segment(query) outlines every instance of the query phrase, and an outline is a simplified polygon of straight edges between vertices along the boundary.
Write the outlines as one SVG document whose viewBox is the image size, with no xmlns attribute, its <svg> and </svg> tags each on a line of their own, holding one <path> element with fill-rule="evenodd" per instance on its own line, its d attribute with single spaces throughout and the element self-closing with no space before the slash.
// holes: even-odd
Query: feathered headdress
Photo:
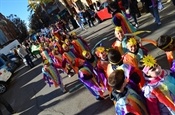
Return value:
<svg viewBox="0 0 175 115">
<path fill-rule="evenodd" d="M 136 39 L 134 38 L 129 38 L 128 42 L 127 43 L 127 44 L 133 46 L 131 45 L 136 45 L 137 43 Z"/>
<path fill-rule="evenodd" d="M 142 64 L 144 67 L 142 71 L 145 73 L 147 73 L 150 68 L 155 66 L 157 63 L 154 57 L 150 55 L 146 55 L 148 56 L 144 56 L 144 58 L 140 61 L 144 63 Z"/>
</svg>

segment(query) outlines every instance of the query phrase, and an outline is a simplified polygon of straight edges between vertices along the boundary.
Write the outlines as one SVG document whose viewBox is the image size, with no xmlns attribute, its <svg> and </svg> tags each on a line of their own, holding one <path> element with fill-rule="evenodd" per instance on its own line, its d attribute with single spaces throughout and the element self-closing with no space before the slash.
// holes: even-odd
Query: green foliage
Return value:
<svg viewBox="0 0 175 115">
<path fill-rule="evenodd" d="M 51 18 L 50 20 L 50 17 L 45 8 L 46 8 L 46 5 L 51 2 L 54 2 L 54 0 L 39 0 L 39 2 L 33 3 L 28 5 L 28 11 L 30 11 L 31 15 L 29 17 L 29 23 L 30 21 L 29 26 L 29 28 L 32 30 L 36 31 L 46 26 L 46 27 L 49 26 Z"/>
</svg>

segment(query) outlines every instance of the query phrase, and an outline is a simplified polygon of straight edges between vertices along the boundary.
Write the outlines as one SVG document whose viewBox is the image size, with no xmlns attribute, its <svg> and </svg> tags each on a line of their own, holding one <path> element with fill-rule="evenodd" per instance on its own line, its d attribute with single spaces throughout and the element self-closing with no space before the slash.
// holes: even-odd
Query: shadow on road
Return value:
<svg viewBox="0 0 175 115">
<path fill-rule="evenodd" d="M 29 105 L 30 102 L 31 104 L 30 106 L 25 106 L 24 104 L 22 111 L 20 115 L 29 115 L 33 114 L 37 115 L 42 111 L 53 106 L 58 104 L 60 101 L 61 100 L 55 100 L 52 102 L 48 104 L 45 104 L 48 102 L 54 99 L 59 96 L 63 95 L 63 94 L 60 89 L 57 89 L 53 91 L 52 92 L 45 95 L 41 95 L 30 100 L 28 100 L 28 105 Z M 35 92 L 35 89 L 32 90 Z"/>
<path fill-rule="evenodd" d="M 71 93 L 79 89 L 84 86 L 78 79 L 76 80 L 65 85 L 65 86 L 69 93 Z"/>
<path fill-rule="evenodd" d="M 76 115 L 96 115 L 101 113 L 107 110 L 113 106 L 114 106 L 113 102 L 108 98 L 107 99 L 100 101 L 97 102 L 91 105 L 90 105 L 84 109 L 80 112 L 75 114 Z"/>
</svg>

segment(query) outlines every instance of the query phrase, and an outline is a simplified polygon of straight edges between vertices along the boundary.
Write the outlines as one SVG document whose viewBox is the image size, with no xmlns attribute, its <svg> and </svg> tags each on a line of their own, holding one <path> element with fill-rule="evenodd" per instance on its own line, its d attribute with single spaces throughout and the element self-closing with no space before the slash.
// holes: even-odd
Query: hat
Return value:
<svg viewBox="0 0 175 115">
<path fill-rule="evenodd" d="M 142 64 L 144 67 L 142 71 L 145 73 L 147 73 L 148 72 L 150 68 L 154 67 L 157 63 L 154 57 L 150 55 L 147 55 L 146 57 L 145 55 L 141 61 L 142 62 L 144 63 Z"/>
<path fill-rule="evenodd" d="M 90 53 L 86 50 L 83 50 L 82 54 L 85 58 L 87 54 L 88 53 Z"/>
<path fill-rule="evenodd" d="M 71 32 L 71 35 L 75 36 L 76 34 L 76 32 Z"/>
<path fill-rule="evenodd" d="M 47 59 L 43 61 L 44 65 L 50 64 L 49 63 L 49 61 Z"/>
<path fill-rule="evenodd" d="M 63 45 L 62 43 L 62 47 L 63 49 L 68 46 L 64 43 Z"/>
<path fill-rule="evenodd" d="M 131 45 L 136 45 L 137 43 L 136 39 L 134 38 L 129 38 L 127 42 L 128 45 L 133 46 Z"/>
<path fill-rule="evenodd" d="M 118 27 L 115 27 L 115 31 L 123 31 L 123 30 L 120 26 L 116 26 Z"/>
</svg>

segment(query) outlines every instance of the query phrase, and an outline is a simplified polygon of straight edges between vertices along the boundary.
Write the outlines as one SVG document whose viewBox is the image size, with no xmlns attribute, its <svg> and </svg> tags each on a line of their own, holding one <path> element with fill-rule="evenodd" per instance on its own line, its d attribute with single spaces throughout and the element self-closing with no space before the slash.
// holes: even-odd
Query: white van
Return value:
<svg viewBox="0 0 175 115">
<path fill-rule="evenodd" d="M 6 93 L 7 87 L 7 81 L 9 81 L 12 75 L 12 73 L 3 68 L 1 69 L 0 70 L 0 94 L 4 93 L 5 91 Z"/>
</svg>

